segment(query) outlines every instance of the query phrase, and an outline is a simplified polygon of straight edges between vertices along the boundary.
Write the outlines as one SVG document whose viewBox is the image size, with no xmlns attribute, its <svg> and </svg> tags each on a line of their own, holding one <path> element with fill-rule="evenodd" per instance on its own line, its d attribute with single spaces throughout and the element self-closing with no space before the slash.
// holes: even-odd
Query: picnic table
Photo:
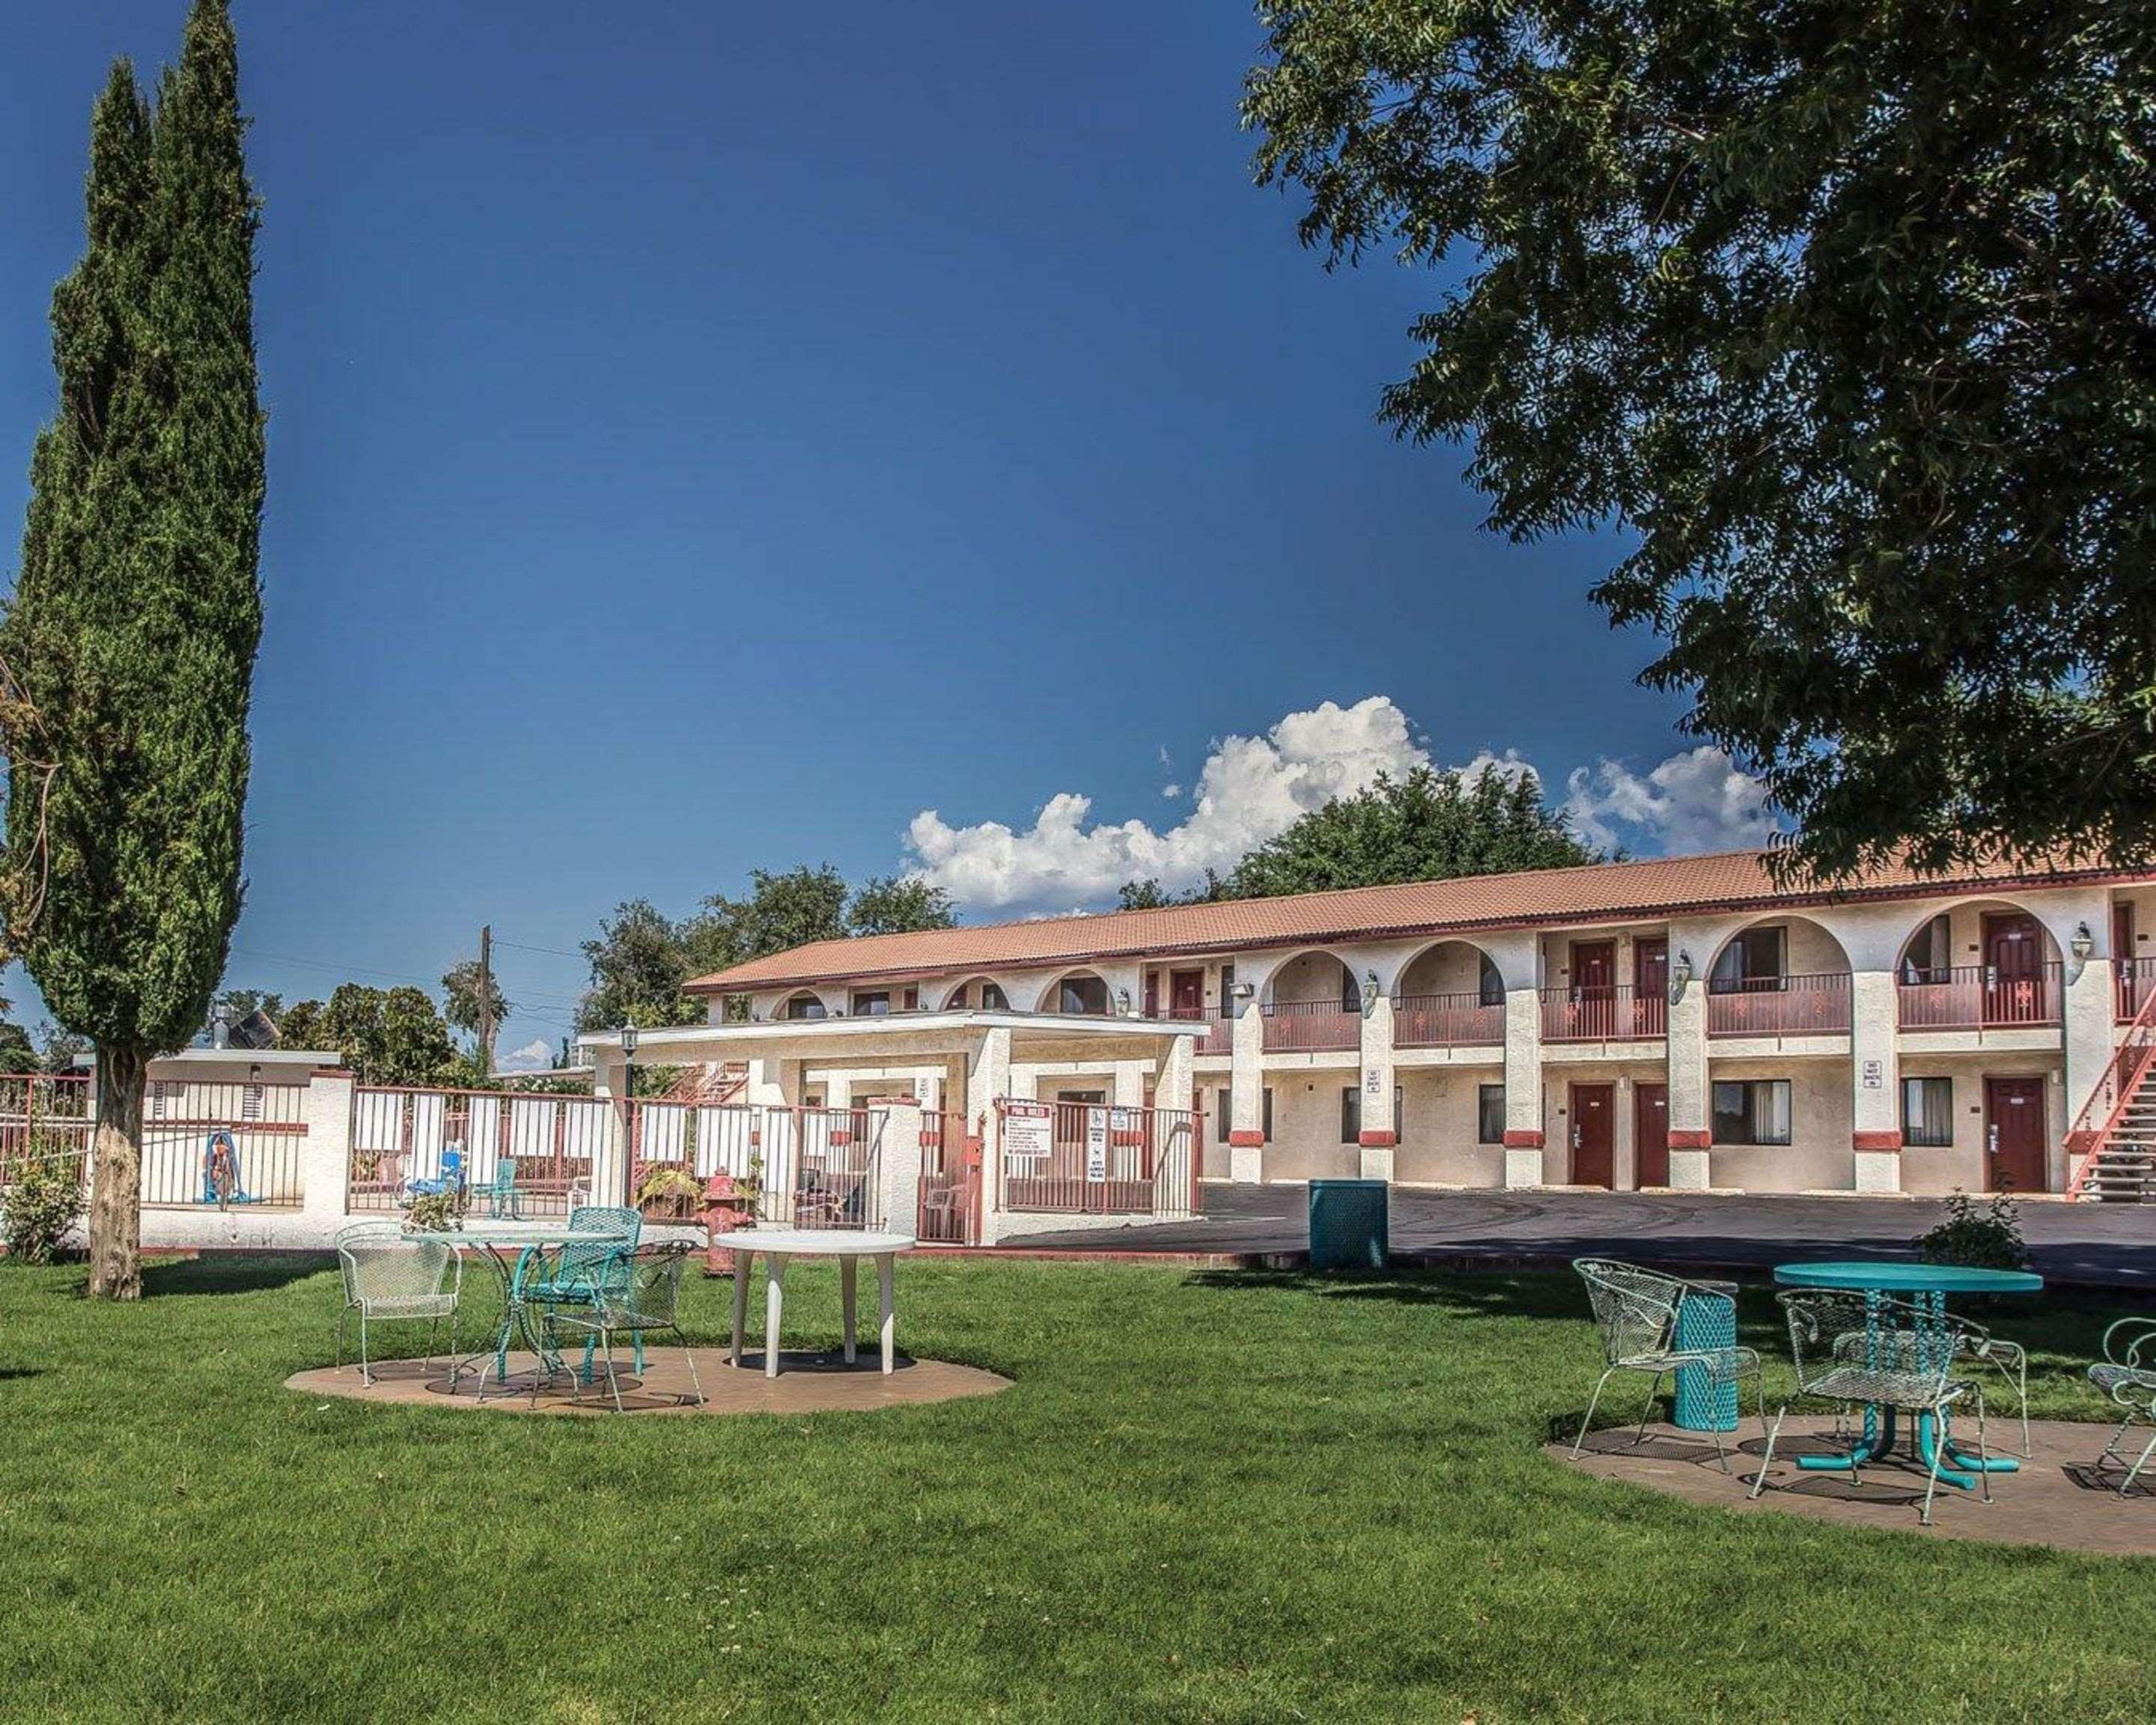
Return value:
<svg viewBox="0 0 2156 1725">
<path fill-rule="evenodd" d="M 1774 1281 L 1783 1286 L 1861 1292 L 1865 1297 L 1866 1342 L 1875 1352 L 1883 1345 L 1887 1310 L 1882 1296 L 1900 1296 L 1916 1310 L 1920 1351 L 1928 1347 L 1942 1350 L 1929 1358 L 1939 1366 L 1956 1342 L 1945 1318 L 1947 1295 L 2040 1292 L 2043 1278 L 2032 1272 L 1888 1260 L 1858 1260 L 1789 1263 L 1774 1267 Z M 1917 1419 L 1910 1441 L 1917 1458 L 1928 1470 L 1938 1453 L 1940 1479 L 1964 1490 L 1974 1488 L 1977 1471 L 2018 1471 L 2019 1461 L 2010 1456 L 1971 1457 L 1957 1449 L 1948 1425 L 1925 1414 Z M 1852 1471 L 1892 1451 L 1897 1440 L 1895 1409 L 1866 1404 L 1862 1442 L 1846 1455 L 1800 1455 L 1795 1463 L 1800 1469 Z"/>
</svg>

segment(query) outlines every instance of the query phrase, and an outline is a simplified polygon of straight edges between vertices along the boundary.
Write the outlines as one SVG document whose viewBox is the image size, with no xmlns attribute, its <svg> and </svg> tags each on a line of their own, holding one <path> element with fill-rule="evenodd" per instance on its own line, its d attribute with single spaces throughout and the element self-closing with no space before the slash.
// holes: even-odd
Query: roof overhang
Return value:
<svg viewBox="0 0 2156 1725">
<path fill-rule="evenodd" d="M 1119 1017 L 1022 1014 L 1004 1011 L 963 1010 L 790 1020 L 713 1024 L 639 1029 L 634 1057 L 640 1065 L 675 1065 L 732 1058 L 792 1059 L 873 1064 L 973 1055 L 993 1030 L 1009 1032 L 1013 1059 L 1045 1063 L 1065 1060 L 1156 1059 L 1178 1040 L 1202 1037 L 1208 1027 L 1200 1022 Z M 620 1031 L 580 1034 L 578 1047 L 619 1057 L 623 1043 Z"/>
</svg>

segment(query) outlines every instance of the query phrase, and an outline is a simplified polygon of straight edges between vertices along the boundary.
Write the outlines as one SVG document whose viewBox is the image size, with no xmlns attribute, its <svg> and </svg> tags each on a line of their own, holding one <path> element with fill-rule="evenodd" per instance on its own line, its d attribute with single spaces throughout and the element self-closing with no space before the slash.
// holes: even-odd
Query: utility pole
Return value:
<svg viewBox="0 0 2156 1725">
<path fill-rule="evenodd" d="M 491 934 L 490 925 L 483 926 L 480 936 L 478 966 L 478 1022 L 483 1076 L 491 1077 L 495 1033 L 490 961 Z"/>
</svg>

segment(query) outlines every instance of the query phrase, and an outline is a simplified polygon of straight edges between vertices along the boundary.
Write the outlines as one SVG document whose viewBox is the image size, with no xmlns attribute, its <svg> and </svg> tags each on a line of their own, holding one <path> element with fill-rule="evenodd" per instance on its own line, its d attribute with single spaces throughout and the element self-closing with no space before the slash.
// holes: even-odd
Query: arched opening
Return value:
<svg viewBox="0 0 2156 1725">
<path fill-rule="evenodd" d="M 1707 1034 L 1711 1036 L 1781 1035 L 1848 1033 L 1852 1023 L 1851 966 L 1846 951 L 1831 932 L 1807 916 L 1765 916 L 1738 930 L 1712 957 L 1707 975 Z"/>
<path fill-rule="evenodd" d="M 1298 953 L 1273 971 L 1265 985 L 1260 1007 L 1264 1024 L 1263 1045 L 1267 1050 L 1332 1050 L 1359 1049 L 1362 1004 L 1361 988 L 1349 968 L 1334 954 L 1320 949 Z"/>
<path fill-rule="evenodd" d="M 2009 899 L 1979 898 L 1958 902 L 1924 919 L 1910 931 L 1897 964 L 1899 1024 L 1906 1029 L 2043 1028 L 2062 1023 L 2063 961 L 2056 942 L 2034 913 Z"/>
<path fill-rule="evenodd" d="M 978 1009 L 993 1011 L 1009 1010 L 1009 1002 L 1004 988 L 990 978 L 980 975 L 959 983 L 945 999 L 945 1010 Z"/>
<path fill-rule="evenodd" d="M 795 1021 L 821 1019 L 828 1015 L 824 1002 L 812 992 L 802 991 L 788 998 L 783 1004 L 779 1016 L 786 1020 Z"/>
<path fill-rule="evenodd" d="M 1093 970 L 1082 969 L 1070 972 L 1051 982 L 1043 992 L 1037 1011 L 1060 1015 L 1110 1016 L 1112 1009 L 1106 980 Z"/>
<path fill-rule="evenodd" d="M 1489 954 L 1470 942 L 1449 940 L 1435 942 L 1415 956 L 1402 972 L 1394 999 L 1394 1040 L 1396 1048 L 1502 1045 L 1504 1040 L 1505 989 L 1502 972 Z"/>
</svg>

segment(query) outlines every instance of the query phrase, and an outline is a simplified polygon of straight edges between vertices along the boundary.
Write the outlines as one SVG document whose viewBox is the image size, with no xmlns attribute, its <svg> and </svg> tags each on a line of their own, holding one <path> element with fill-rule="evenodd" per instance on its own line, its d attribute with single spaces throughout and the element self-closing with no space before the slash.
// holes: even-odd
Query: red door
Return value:
<svg viewBox="0 0 2156 1725">
<path fill-rule="evenodd" d="M 1668 943 L 1666 937 L 1639 939 L 1635 947 L 1635 982 L 1633 1011 L 1635 1033 L 1640 1036 L 1659 1037 L 1666 1034 L 1668 993 Z"/>
<path fill-rule="evenodd" d="M 1985 1081 L 1987 1168 L 1988 1190 L 2021 1193 L 2043 1192 L 2046 1189 L 2046 1134 L 2043 1080 L 2040 1077 L 1987 1077 Z"/>
<path fill-rule="evenodd" d="M 1573 1134 L 1571 1183 L 1611 1188 L 1614 1178 L 1614 1086 L 1608 1084 L 1571 1086 L 1570 1096 Z"/>
<path fill-rule="evenodd" d="M 1196 1019 L 1203 1015 L 1204 973 L 1199 970 L 1179 970 L 1170 973 L 1170 1015 L 1179 1019 Z"/>
<path fill-rule="evenodd" d="M 2008 1025 L 2045 1023 L 2051 1018 L 2045 998 L 2042 936 L 2034 918 L 2025 913 L 1986 914 L 1981 922 L 1985 977 L 1984 1020 L 1990 1025 Z"/>
<path fill-rule="evenodd" d="M 1571 948 L 1571 1004 L 1575 1034 L 1583 1037 L 1609 1038 L 1615 1034 L 1615 948 L 1614 942 L 1574 942 Z"/>
<path fill-rule="evenodd" d="M 1667 1086 L 1662 1083 L 1635 1084 L 1635 1188 L 1666 1187 L 1669 1183 L 1669 1155 L 1667 1130 Z"/>
</svg>

